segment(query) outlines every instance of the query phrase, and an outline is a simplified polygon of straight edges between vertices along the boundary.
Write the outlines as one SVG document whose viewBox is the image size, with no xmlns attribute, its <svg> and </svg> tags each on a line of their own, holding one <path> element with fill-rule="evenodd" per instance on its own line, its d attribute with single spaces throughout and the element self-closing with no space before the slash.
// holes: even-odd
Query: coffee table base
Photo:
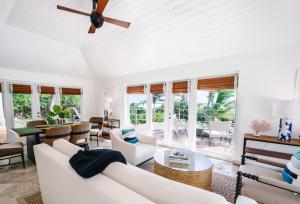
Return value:
<svg viewBox="0 0 300 204">
<path fill-rule="evenodd" d="M 212 167 L 204 171 L 191 171 L 193 172 L 186 171 L 182 171 L 169 168 L 165 166 L 163 166 L 158 163 L 154 161 L 154 173 L 163 177 L 182 183 L 196 187 L 210 191 L 211 191 L 212 179 Z"/>
</svg>

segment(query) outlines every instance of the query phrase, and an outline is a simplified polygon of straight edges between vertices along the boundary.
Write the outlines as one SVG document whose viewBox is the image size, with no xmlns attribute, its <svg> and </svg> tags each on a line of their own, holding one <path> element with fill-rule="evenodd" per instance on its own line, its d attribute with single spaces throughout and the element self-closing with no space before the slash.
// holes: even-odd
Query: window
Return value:
<svg viewBox="0 0 300 204">
<path fill-rule="evenodd" d="M 164 83 L 160 83 L 162 84 L 152 84 L 150 87 L 150 92 L 152 95 L 152 129 L 153 135 L 163 140 L 165 128 L 165 101 L 166 97 L 164 91 Z"/>
<path fill-rule="evenodd" d="M 128 99 L 129 105 L 129 115 L 130 125 L 134 126 L 136 129 L 142 131 L 142 130 L 146 130 L 147 116 L 146 107 L 147 103 L 145 91 L 145 87 L 146 86 L 143 85 L 139 86 L 131 86 L 127 88 Z"/>
<path fill-rule="evenodd" d="M 196 142 L 197 147 L 204 149 L 211 152 L 223 155 L 230 155 L 232 152 L 232 142 L 234 134 L 235 113 L 236 95 L 236 76 L 229 76 L 227 77 L 219 77 L 215 78 L 203 79 L 198 80 L 197 103 L 197 128 L 196 132 L 197 138 Z M 210 131 L 218 137 L 212 137 L 208 135 Z"/>
<path fill-rule="evenodd" d="M 71 108 L 72 114 L 73 112 L 73 117 L 76 116 L 77 116 L 78 112 L 80 115 L 81 111 L 81 93 L 82 95 L 81 89 L 73 88 L 61 88 L 61 94 L 60 98 L 61 104 L 64 110 L 66 108 Z"/>
<path fill-rule="evenodd" d="M 32 119 L 31 97 L 31 86 L 29 85 L 25 85 L 13 84 L 12 87 L 13 108 L 14 118 L 14 127 L 16 128 L 25 127 L 27 122 L 28 121 Z"/>
<path fill-rule="evenodd" d="M 6 142 L 7 138 L 6 127 L 4 114 L 3 101 L 2 89 L 2 85 L 0 82 L 0 143 Z"/>
<path fill-rule="evenodd" d="M 39 87 L 40 91 L 40 115 L 42 119 L 47 119 L 48 112 L 49 112 L 51 108 L 54 104 L 55 87 L 54 89 L 54 87 L 42 86 L 41 86 Z"/>
<path fill-rule="evenodd" d="M 181 81 L 179 82 L 173 82 L 172 89 L 174 104 L 173 115 L 172 120 L 173 118 L 173 134 L 172 141 L 174 145 L 181 145 L 179 146 L 185 145 L 187 140 L 188 134 L 188 105 L 189 101 L 188 88 L 188 81 Z"/>
</svg>

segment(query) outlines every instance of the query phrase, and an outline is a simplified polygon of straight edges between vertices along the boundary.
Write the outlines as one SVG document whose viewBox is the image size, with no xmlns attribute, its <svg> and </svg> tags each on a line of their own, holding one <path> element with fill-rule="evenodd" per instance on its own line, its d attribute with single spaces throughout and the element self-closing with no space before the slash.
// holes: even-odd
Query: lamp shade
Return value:
<svg viewBox="0 0 300 204">
<path fill-rule="evenodd" d="M 276 117 L 293 119 L 298 118 L 300 118 L 300 100 L 276 100 L 273 102 L 272 111 L 272 116 Z"/>
</svg>

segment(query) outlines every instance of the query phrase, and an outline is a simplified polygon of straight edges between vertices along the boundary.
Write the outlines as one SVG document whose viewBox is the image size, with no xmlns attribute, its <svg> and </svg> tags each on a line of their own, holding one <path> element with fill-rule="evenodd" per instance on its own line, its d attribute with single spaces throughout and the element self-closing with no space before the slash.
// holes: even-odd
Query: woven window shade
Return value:
<svg viewBox="0 0 300 204">
<path fill-rule="evenodd" d="M 0 92 L 2 92 L 2 83 L 0 83 Z"/>
<path fill-rule="evenodd" d="M 24 85 L 16 84 L 12 84 L 12 93 L 28 94 L 31 94 L 31 85 Z"/>
<path fill-rule="evenodd" d="M 188 93 L 188 81 L 182 81 L 178 82 L 173 82 L 172 89 L 172 93 Z"/>
<path fill-rule="evenodd" d="M 64 95 L 80 95 L 82 94 L 81 89 L 75 88 L 61 88 L 61 94 Z"/>
<path fill-rule="evenodd" d="M 43 94 L 49 94 L 54 95 L 55 93 L 55 87 L 44 86 L 40 86 L 40 93 Z"/>
<path fill-rule="evenodd" d="M 138 86 L 128 86 L 127 89 L 127 93 L 130 94 L 145 94 L 145 85 L 140 85 Z"/>
<path fill-rule="evenodd" d="M 150 93 L 155 94 L 159 94 L 164 93 L 164 83 L 160 84 L 154 84 L 150 85 Z"/>
<path fill-rule="evenodd" d="M 197 86 L 198 90 L 215 90 L 230 89 L 234 89 L 235 87 L 235 76 L 230 76 L 226 77 L 222 77 L 206 79 L 202 79 L 198 80 Z"/>
</svg>

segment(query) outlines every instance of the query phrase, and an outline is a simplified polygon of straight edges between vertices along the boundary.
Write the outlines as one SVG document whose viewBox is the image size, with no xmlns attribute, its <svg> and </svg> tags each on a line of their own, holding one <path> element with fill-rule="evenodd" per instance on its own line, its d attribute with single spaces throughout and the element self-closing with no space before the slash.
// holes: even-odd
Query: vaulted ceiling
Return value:
<svg viewBox="0 0 300 204">
<path fill-rule="evenodd" d="M 109 78 L 162 68 L 190 62 L 208 59 L 300 42 L 300 0 L 150 0 L 110 0 L 104 12 L 105 16 L 121 19 L 132 23 L 130 29 L 124 29 L 107 23 L 93 35 L 87 33 L 90 23 L 89 17 L 74 14 L 57 10 L 56 4 L 62 5 L 87 12 L 91 12 L 92 6 L 92 0 L 0 0 L 0 68 L 8 68 L 26 70 L 30 71 L 88 78 Z"/>
</svg>

